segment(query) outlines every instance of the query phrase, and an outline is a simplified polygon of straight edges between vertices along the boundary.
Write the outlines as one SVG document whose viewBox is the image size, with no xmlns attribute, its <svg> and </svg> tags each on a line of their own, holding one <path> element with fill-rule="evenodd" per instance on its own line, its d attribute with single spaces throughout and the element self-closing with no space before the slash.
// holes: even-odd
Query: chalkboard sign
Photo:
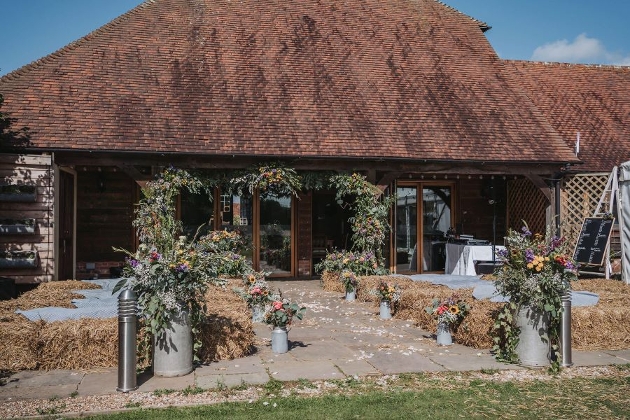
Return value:
<svg viewBox="0 0 630 420">
<path fill-rule="evenodd" d="M 605 255 L 613 225 L 614 219 L 594 218 L 585 218 L 582 227 L 575 250 L 573 258 L 576 262 L 584 264 L 597 265 L 601 266 L 604 262 Z"/>
</svg>

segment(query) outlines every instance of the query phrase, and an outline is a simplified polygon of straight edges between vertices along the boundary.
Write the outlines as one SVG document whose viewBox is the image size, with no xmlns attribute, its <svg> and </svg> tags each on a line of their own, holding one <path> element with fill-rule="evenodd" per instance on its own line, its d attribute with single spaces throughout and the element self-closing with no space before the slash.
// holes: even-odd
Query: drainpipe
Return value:
<svg viewBox="0 0 630 420">
<path fill-rule="evenodd" d="M 560 330 L 560 342 L 562 361 L 561 366 L 566 368 L 573 365 L 572 358 L 571 311 L 571 296 L 570 283 L 569 287 L 565 294 L 561 295 L 562 307 L 562 312 Z M 560 214 L 561 208 L 560 201 L 561 197 L 560 188 L 561 183 L 564 173 L 556 173 L 553 177 L 553 181 L 555 196 L 555 224 L 556 234 L 560 236 Z"/>
</svg>

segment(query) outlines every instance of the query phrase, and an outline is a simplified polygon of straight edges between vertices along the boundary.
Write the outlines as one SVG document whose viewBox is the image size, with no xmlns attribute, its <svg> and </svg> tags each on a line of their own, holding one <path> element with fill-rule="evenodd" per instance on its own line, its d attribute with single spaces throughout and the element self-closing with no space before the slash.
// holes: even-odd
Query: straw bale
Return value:
<svg viewBox="0 0 630 420">
<path fill-rule="evenodd" d="M 200 356 L 201 362 L 207 362 L 239 358 L 250 354 L 254 348 L 254 331 L 250 311 L 243 299 L 233 292 L 231 288 L 242 285 L 231 281 L 225 288 L 219 287 L 211 287 L 206 296 L 206 300 L 208 309 L 206 313 L 207 319 L 201 329 L 202 339 L 202 347 Z"/>
<path fill-rule="evenodd" d="M 38 365 L 37 360 L 37 343 L 34 337 L 36 337 L 43 321 L 37 322 L 31 322 L 21 315 L 9 313 L 3 313 L 0 317 L 0 371 L 7 371 L 12 372 L 22 370 L 29 370 L 36 369 Z"/>
<path fill-rule="evenodd" d="M 37 337 L 38 356 L 39 368 L 43 370 L 58 369 L 90 369 L 100 367 L 112 367 L 117 365 L 118 353 L 118 324 L 116 318 L 99 319 L 81 318 L 83 319 L 59 321 L 48 323 L 43 323 Z"/>
<path fill-rule="evenodd" d="M 333 292 L 337 292 L 342 293 L 344 292 L 344 288 L 339 278 L 339 273 L 325 271 L 322 275 L 321 278 L 323 290 Z"/>
<path fill-rule="evenodd" d="M 488 348 L 492 346 L 492 340 L 490 334 L 493 323 L 494 314 L 502 305 L 488 300 L 477 300 L 472 297 L 472 289 L 462 289 L 454 290 L 442 285 L 437 285 L 427 282 L 413 282 L 403 290 L 395 317 L 412 320 L 421 328 L 428 331 L 435 331 L 437 327 L 437 321 L 424 309 L 432 304 L 433 299 L 445 299 L 455 294 L 468 303 L 471 309 L 461 325 L 453 331 L 454 338 L 460 344 L 475 348 Z"/>
<path fill-rule="evenodd" d="M 572 307 L 571 321 L 572 325 L 572 346 L 578 350 L 613 350 L 630 348 L 630 318 L 624 308 L 630 307 L 630 286 L 618 280 L 594 279 L 573 281 L 571 285 L 573 290 L 581 290 L 596 293 L 600 296 L 597 305 L 586 307 Z"/>
<path fill-rule="evenodd" d="M 71 292 L 72 290 L 91 289 L 97 289 L 102 287 L 96 284 L 75 280 L 70 280 L 66 281 L 58 281 L 41 283 L 34 289 L 24 293 L 17 298 L 5 301 L 0 301 L 0 313 L 5 311 L 14 312 L 18 309 L 25 310 L 47 307 L 56 307 L 73 308 L 76 306 L 71 303 L 71 299 L 82 299 L 84 296 Z"/>
</svg>

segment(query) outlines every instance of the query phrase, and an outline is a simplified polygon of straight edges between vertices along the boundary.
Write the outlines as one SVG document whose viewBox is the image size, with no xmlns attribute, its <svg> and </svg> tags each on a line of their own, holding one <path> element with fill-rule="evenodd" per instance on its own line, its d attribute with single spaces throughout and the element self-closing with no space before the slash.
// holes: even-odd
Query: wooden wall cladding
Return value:
<svg viewBox="0 0 630 420">
<path fill-rule="evenodd" d="M 0 251 L 23 251 L 34 252 L 38 255 L 37 264 L 0 264 L 0 277 L 4 277 L 14 279 L 16 283 L 38 283 L 52 280 L 54 275 L 54 241 L 53 237 L 54 203 L 54 172 L 52 166 L 52 158 L 48 155 L 28 155 L 0 154 L 0 184 L 7 187 L 3 189 L 5 193 L 17 186 L 28 186 L 21 193 L 0 197 L 0 219 L 6 228 L 0 230 Z M 27 230 L 13 227 L 18 222 L 34 220 Z M 18 196 L 23 193 L 23 197 Z"/>
</svg>

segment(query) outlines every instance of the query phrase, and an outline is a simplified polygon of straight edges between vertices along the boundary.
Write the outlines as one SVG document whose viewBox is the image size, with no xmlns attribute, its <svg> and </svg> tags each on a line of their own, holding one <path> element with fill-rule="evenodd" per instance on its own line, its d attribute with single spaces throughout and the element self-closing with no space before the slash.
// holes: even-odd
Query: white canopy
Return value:
<svg viewBox="0 0 630 420">
<path fill-rule="evenodd" d="M 625 162 L 619 166 L 619 180 L 618 203 L 618 212 L 620 232 L 622 273 L 622 279 L 628 284 L 630 284 L 630 162 Z"/>
</svg>

